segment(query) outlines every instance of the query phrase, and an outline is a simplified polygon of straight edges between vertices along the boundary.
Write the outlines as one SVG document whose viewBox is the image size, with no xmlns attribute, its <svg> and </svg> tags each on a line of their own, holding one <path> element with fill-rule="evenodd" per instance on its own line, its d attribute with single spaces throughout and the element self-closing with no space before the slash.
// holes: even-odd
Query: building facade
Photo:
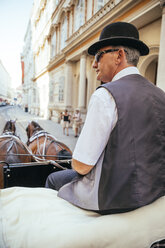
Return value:
<svg viewBox="0 0 165 248">
<path fill-rule="evenodd" d="M 21 56 L 22 77 L 22 104 L 24 108 L 28 108 L 30 109 L 34 108 L 35 105 L 35 108 L 37 104 L 36 95 L 37 90 L 35 85 L 33 81 L 34 73 L 34 62 L 33 55 L 32 40 L 32 36 L 31 21 L 30 19 L 28 25 L 24 39 L 24 45 L 23 50 Z M 39 106 L 36 107 L 39 109 Z"/>
<path fill-rule="evenodd" d="M 0 103 L 6 101 L 11 101 L 12 97 L 11 88 L 11 78 L 9 74 L 5 68 L 3 64 L 0 59 Z"/>
<path fill-rule="evenodd" d="M 138 67 L 142 75 L 146 77 L 153 83 L 165 90 L 165 73 L 162 72 L 165 70 L 165 63 L 164 59 L 165 51 L 163 44 L 165 44 L 165 1 L 155 0 L 97 0 L 34 0 L 33 8 L 31 18 L 31 27 L 33 59 L 33 71 L 31 75 L 31 81 L 27 80 L 27 94 L 31 97 L 28 99 L 29 111 L 51 120 L 59 121 L 60 112 L 67 108 L 72 113 L 75 108 L 79 108 L 84 121 L 90 97 L 100 82 L 97 81 L 95 72 L 92 68 L 93 57 L 87 54 L 88 47 L 98 39 L 101 31 L 107 24 L 118 21 L 124 21 L 132 23 L 138 28 L 140 35 L 140 39 L 146 43 L 150 49 L 150 54 L 140 58 Z"/>
</svg>

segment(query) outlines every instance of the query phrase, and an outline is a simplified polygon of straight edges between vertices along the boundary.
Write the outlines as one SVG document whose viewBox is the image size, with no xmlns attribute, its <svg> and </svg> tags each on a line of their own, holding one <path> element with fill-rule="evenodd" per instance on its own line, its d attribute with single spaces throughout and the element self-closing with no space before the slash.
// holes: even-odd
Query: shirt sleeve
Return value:
<svg viewBox="0 0 165 248">
<path fill-rule="evenodd" d="M 100 156 L 104 150 L 109 138 L 110 134 L 112 130 L 116 124 L 117 120 L 117 112 L 116 105 L 114 99 L 110 93 L 104 88 L 100 88 L 94 92 L 94 93 L 91 97 L 89 104 L 88 111 L 85 122 L 83 128 L 79 137 L 73 153 L 73 158 L 83 163 L 90 165 L 95 165 L 97 162 Z"/>
</svg>

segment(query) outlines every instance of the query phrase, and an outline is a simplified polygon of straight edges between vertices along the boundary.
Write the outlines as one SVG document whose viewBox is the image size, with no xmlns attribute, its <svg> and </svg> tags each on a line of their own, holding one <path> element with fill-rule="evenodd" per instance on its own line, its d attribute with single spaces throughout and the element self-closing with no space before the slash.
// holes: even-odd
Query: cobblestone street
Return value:
<svg viewBox="0 0 165 248">
<path fill-rule="evenodd" d="M 6 121 L 11 119 L 13 120 L 17 119 L 16 124 L 16 132 L 23 142 L 27 142 L 27 135 L 25 130 L 28 124 L 28 122 L 33 120 L 38 122 L 43 129 L 51 134 L 57 138 L 57 139 L 65 144 L 73 151 L 77 141 L 77 138 L 74 137 L 74 133 L 72 128 L 69 128 L 69 136 L 63 135 L 63 130 L 61 125 L 50 120 L 46 120 L 38 116 L 32 115 L 28 113 L 25 113 L 20 107 L 14 106 L 8 106 L 4 107 L 0 107 L 0 132 L 2 133 L 4 126 Z"/>
</svg>

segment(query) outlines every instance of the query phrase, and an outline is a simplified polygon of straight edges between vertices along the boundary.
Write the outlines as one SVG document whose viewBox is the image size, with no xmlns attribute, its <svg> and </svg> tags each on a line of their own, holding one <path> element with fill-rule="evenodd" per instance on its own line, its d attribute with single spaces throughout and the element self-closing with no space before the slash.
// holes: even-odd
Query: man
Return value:
<svg viewBox="0 0 165 248">
<path fill-rule="evenodd" d="M 73 128 L 75 133 L 75 137 L 78 137 L 78 134 L 80 133 L 80 129 L 79 131 L 81 124 L 80 126 L 81 122 L 81 115 L 79 109 L 76 109 L 74 114 L 73 117 Z"/>
<path fill-rule="evenodd" d="M 77 142 L 73 155 L 72 164 L 73 170 L 69 171 L 64 171 L 52 174 L 47 179 L 46 186 L 58 190 L 58 196 L 82 208 L 92 210 L 102 214 L 125 212 L 135 209 L 148 204 L 165 194 L 164 186 L 165 178 L 165 116 L 164 112 L 165 100 L 165 93 L 141 76 L 136 67 L 140 56 L 149 54 L 149 48 L 139 38 L 138 30 L 131 24 L 123 22 L 117 22 L 106 26 L 101 33 L 99 41 L 89 47 L 88 52 L 91 55 L 95 55 L 93 66 L 97 74 L 97 80 L 104 82 L 94 93 L 91 98 L 85 123 L 80 136 Z"/>
</svg>

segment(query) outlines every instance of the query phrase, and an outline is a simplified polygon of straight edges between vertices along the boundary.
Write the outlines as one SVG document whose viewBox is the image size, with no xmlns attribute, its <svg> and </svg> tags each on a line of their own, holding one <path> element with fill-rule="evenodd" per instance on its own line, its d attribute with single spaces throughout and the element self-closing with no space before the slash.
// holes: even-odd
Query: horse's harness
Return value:
<svg viewBox="0 0 165 248">
<path fill-rule="evenodd" d="M 32 156 L 36 161 L 38 163 L 44 160 L 45 162 L 45 157 L 44 159 L 40 159 L 38 158 L 33 154 L 32 153 L 28 146 L 22 142 L 19 141 L 21 141 L 19 137 L 15 135 L 11 130 L 11 132 L 7 131 L 5 131 L 0 137 L 0 143 L 2 138 L 4 142 L 4 138 L 7 138 L 4 143 L 1 147 L 8 143 L 8 142 L 12 141 L 11 145 L 8 147 L 7 152 L 8 153 L 12 148 L 14 144 L 17 151 L 17 154 L 11 154 L 17 156 L 21 155 L 21 156 L 25 154 L 19 154 L 17 147 L 15 143 L 21 145 L 25 152 L 26 152 L 30 153 L 25 155 L 28 156 Z M 56 167 L 60 169 L 65 170 L 66 168 L 64 167 L 52 160 L 47 160 L 49 164 L 50 163 L 52 164 Z M 51 143 L 49 145 L 53 142 L 56 142 L 56 140 L 55 137 L 52 136 L 47 133 L 48 134 L 47 136 L 48 140 L 51 136 Z M 38 137 L 41 137 L 41 132 L 43 137 L 43 133 L 46 133 L 42 131 L 42 132 L 39 131 L 40 136 Z M 39 132 L 35 133 L 35 139 L 37 138 L 36 134 Z M 2 155 L 3 154 L 0 154 L 0 158 Z M 52 140 L 53 137 L 55 140 Z M 34 140 L 33 138 L 32 140 Z M 64 148 L 63 150 L 65 150 Z M 59 145 L 60 147 L 60 144 Z"/>
<path fill-rule="evenodd" d="M 19 136 L 15 135 L 14 131 L 4 131 L 2 136 L 13 136 L 13 135 L 17 137 Z"/>
<path fill-rule="evenodd" d="M 20 145 L 21 143 L 21 145 L 24 150 L 24 151 L 30 153 L 33 157 L 33 155 L 29 149 L 24 143 L 20 142 L 21 141 L 19 137 L 16 135 L 15 135 L 13 131 L 6 131 L 0 136 L 0 140 L 2 138 L 8 138 L 4 144 L 4 145 L 11 141 L 12 141 L 10 145 L 7 150 L 7 153 L 12 149 L 13 145 L 14 145 L 17 151 L 17 153 L 18 153 L 18 150 L 16 145 L 15 142 Z M 16 154 L 18 155 L 20 154 L 18 154 Z"/>
<path fill-rule="evenodd" d="M 43 130 L 41 130 L 36 132 L 29 138 L 28 143 L 28 144 L 32 143 L 35 140 L 37 140 L 37 154 L 38 154 L 43 158 L 45 159 L 45 156 L 50 145 L 53 143 L 61 148 L 61 150 L 65 150 L 59 143 L 57 139 L 55 137 L 51 135 L 47 132 Z M 40 137 L 45 137 L 43 145 L 42 154 L 40 150 L 40 146 L 39 139 Z M 47 141 L 50 141 L 47 147 L 46 146 Z"/>
<path fill-rule="evenodd" d="M 1 147 L 1 148 L 9 142 L 11 142 L 11 143 L 7 150 L 7 153 L 12 149 L 13 145 L 15 146 L 17 153 L 18 154 L 11 154 L 17 156 L 21 155 L 25 155 L 26 154 L 20 154 L 19 153 L 16 144 L 20 145 L 24 150 L 27 153 L 27 152 L 30 153 L 25 156 L 32 156 L 35 160 L 37 163 L 42 161 L 44 160 L 45 162 L 45 155 L 43 159 L 41 158 L 36 157 L 31 151 L 27 145 L 23 143 L 20 139 L 15 133 L 14 131 L 11 131 L 5 130 L 1 136 L 0 134 L 0 144 L 2 141 L 4 142 Z M 59 143 L 56 138 L 43 130 L 41 130 L 36 133 L 32 135 L 30 139 L 28 140 L 29 142 L 30 143 L 37 138 L 39 142 L 39 137 L 44 136 L 45 136 L 44 146 L 45 153 L 46 151 L 46 141 L 49 140 L 51 141 L 48 146 L 47 149 L 53 142 L 61 148 L 61 150 L 65 150 Z M 49 164 L 50 163 L 57 167 L 57 168 L 65 170 L 66 168 L 60 165 L 54 161 L 52 160 L 47 160 Z M 0 157 L 6 155 L 6 154 L 0 154 Z M 4 139 L 7 138 L 6 140 Z M 43 158 L 43 155 L 42 156 Z"/>
</svg>

